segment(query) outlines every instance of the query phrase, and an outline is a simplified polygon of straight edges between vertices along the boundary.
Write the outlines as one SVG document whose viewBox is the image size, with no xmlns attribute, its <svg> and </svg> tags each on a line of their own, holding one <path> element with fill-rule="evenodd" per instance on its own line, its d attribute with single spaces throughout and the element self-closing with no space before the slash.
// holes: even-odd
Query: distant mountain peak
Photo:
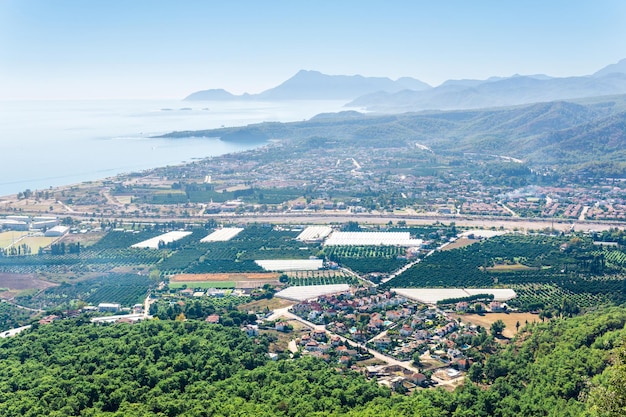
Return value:
<svg viewBox="0 0 626 417">
<path fill-rule="evenodd" d="M 626 74 L 626 58 L 621 60 L 614 64 L 611 64 L 601 69 L 592 75 L 596 77 L 600 77 L 616 73 Z"/>
<path fill-rule="evenodd" d="M 428 84 L 409 77 L 403 77 L 396 81 L 386 77 L 366 77 L 360 74 L 352 75 L 328 75 L 316 70 L 301 69 L 296 74 L 279 85 L 255 95 L 247 95 L 239 96 L 233 95 L 222 89 L 215 89 L 196 92 L 188 96 L 185 100 L 231 100 L 244 99 L 277 100 L 352 100 L 363 95 L 381 91 L 392 93 L 407 90 L 421 91 L 431 88 Z"/>
</svg>

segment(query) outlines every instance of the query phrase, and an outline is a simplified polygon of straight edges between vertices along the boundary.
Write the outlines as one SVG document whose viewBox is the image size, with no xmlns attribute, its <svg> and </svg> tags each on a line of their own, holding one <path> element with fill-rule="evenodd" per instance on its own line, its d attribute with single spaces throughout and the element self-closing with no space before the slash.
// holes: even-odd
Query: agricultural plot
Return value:
<svg viewBox="0 0 626 417">
<path fill-rule="evenodd" d="M 22 231 L 9 231 L 0 233 L 0 248 L 6 248 L 19 241 L 22 237 L 27 236 L 30 232 Z"/>
<path fill-rule="evenodd" d="M 233 289 L 236 287 L 236 283 L 232 281 L 177 281 L 173 282 L 170 282 L 169 287 L 171 289 L 181 289 L 185 288 L 200 289 L 209 289 L 213 288 L 220 289 Z"/>
<path fill-rule="evenodd" d="M 140 231 L 132 230 L 113 230 L 107 234 L 95 244 L 89 248 L 93 250 L 121 248 L 127 248 L 137 243 L 154 237 L 160 234 L 159 232 L 150 230 L 144 230 Z"/>
<path fill-rule="evenodd" d="M 576 293 L 553 284 L 530 283 L 532 284 L 512 285 L 518 295 L 516 299 L 511 300 L 508 304 L 513 307 L 519 307 L 532 306 L 532 310 L 536 310 L 541 309 L 546 306 L 558 307 L 564 299 L 568 299 L 580 308 L 587 308 L 613 302 L 614 297 L 606 293 L 590 293 L 588 292 Z"/>
<path fill-rule="evenodd" d="M 104 302 L 119 303 L 124 306 L 131 306 L 137 303 L 141 303 L 146 296 L 148 290 L 153 284 L 147 276 L 132 274 L 106 274 L 97 278 L 71 283 L 64 283 L 58 286 L 50 288 L 34 296 L 29 295 L 17 297 L 16 302 L 21 305 L 43 309 L 65 305 L 75 300 L 79 300 L 94 305 Z"/>
<path fill-rule="evenodd" d="M 332 285 L 322 285 L 306 286 L 290 287 L 276 293 L 274 296 L 282 298 L 299 301 L 316 298 L 322 295 L 331 294 L 347 291 L 350 287 L 346 284 L 336 284 Z"/>
<path fill-rule="evenodd" d="M 305 259 L 303 260 L 255 260 L 255 262 L 265 270 L 270 271 L 280 271 L 284 272 L 289 271 L 309 271 L 318 270 L 323 268 L 323 259 Z"/>
<path fill-rule="evenodd" d="M 24 274 L 26 275 L 18 274 L 14 274 L 0 273 L 0 288 L 5 291 L 0 291 L 0 297 L 6 298 L 12 297 L 25 290 L 43 290 L 55 286 L 56 284 L 36 278 L 36 275 Z"/>
<path fill-rule="evenodd" d="M 288 284 L 291 286 L 300 286 L 323 285 L 345 284 L 354 285 L 359 284 L 359 280 L 352 275 L 344 273 L 340 271 L 324 270 L 318 271 L 299 271 L 287 273 L 288 279 Z"/>
<path fill-rule="evenodd" d="M 279 284 L 279 273 L 274 273 L 263 272 L 261 273 L 223 273 L 201 274 L 180 274 L 173 276 L 170 280 L 170 288 L 182 288 L 181 283 L 186 284 L 187 288 L 196 288 L 195 283 L 198 282 L 208 283 L 212 282 L 217 284 L 214 286 L 204 287 L 207 288 L 236 288 L 245 289 L 262 287 L 266 284 L 276 285 Z M 227 286 L 225 283 L 229 283 Z"/>
<path fill-rule="evenodd" d="M 216 230 L 201 240 L 200 242 L 222 242 L 229 241 L 245 229 L 241 228 L 223 228 Z"/>
<path fill-rule="evenodd" d="M 410 232 L 333 232 L 325 242 L 325 246 L 393 246 L 418 247 L 422 245 L 423 239 L 415 239 L 411 238 Z"/>
<path fill-rule="evenodd" d="M 622 267 L 626 267 L 626 253 L 620 250 L 608 250 L 604 251 L 597 251 L 593 254 L 599 254 L 603 255 L 607 263 L 617 266 Z"/>
<path fill-rule="evenodd" d="M 241 274 L 233 273 L 216 273 L 214 274 L 180 274 L 175 276 L 170 279 L 170 282 L 176 282 L 207 281 L 234 281 L 238 282 L 243 281 L 259 281 L 266 280 L 270 281 L 279 279 L 279 274 L 275 273 L 239 273 Z"/>
<path fill-rule="evenodd" d="M 299 259 L 307 260 L 319 251 L 315 248 L 302 248 L 302 243 L 295 240 L 299 232 L 288 230 L 281 230 L 268 225 L 250 225 L 227 242 L 218 242 L 202 243 L 206 249 L 205 253 L 189 264 L 183 272 L 188 273 L 235 273 L 258 272 L 265 270 L 254 261 L 260 259 L 268 260 Z"/>
<path fill-rule="evenodd" d="M 389 282 L 382 286 L 389 288 L 478 288 L 481 293 L 486 288 L 503 287 L 515 290 L 519 297 L 510 301 L 511 306 L 533 309 L 547 307 L 558 308 L 564 298 L 571 300 L 580 308 L 603 302 L 625 302 L 626 269 L 618 265 L 619 255 L 610 255 L 616 258 L 615 265 L 607 261 L 605 251 L 598 251 L 590 240 L 580 237 L 554 237 L 542 235 L 503 235 L 466 247 L 448 251 L 436 252 Z"/>
<path fill-rule="evenodd" d="M 174 242 L 192 234 L 192 232 L 188 231 L 173 231 L 149 239 L 135 244 L 130 247 L 135 248 L 142 248 L 159 249 L 162 245 Z"/>
<path fill-rule="evenodd" d="M 336 262 L 358 273 L 364 274 L 371 273 L 390 273 L 404 266 L 408 261 L 406 258 L 406 248 L 395 246 L 326 246 L 323 251 L 324 255 L 331 261 Z"/>
<path fill-rule="evenodd" d="M 307 242 L 310 241 L 319 241 L 325 239 L 332 232 L 332 228 L 328 226 L 309 226 L 299 234 L 296 238 L 299 241 Z"/>
<path fill-rule="evenodd" d="M 31 248 L 33 254 L 38 254 L 39 249 L 48 247 L 57 240 L 60 238 L 56 237 L 34 236 L 28 236 L 21 239 L 18 244 L 21 245 L 25 245 Z"/>
<path fill-rule="evenodd" d="M 511 289 L 472 289 L 450 288 L 395 288 L 391 290 L 407 298 L 420 302 L 428 304 L 435 304 L 439 301 L 456 298 L 462 298 L 480 294 L 490 294 L 494 295 L 494 300 L 499 301 L 507 301 L 516 297 L 515 291 Z"/>
</svg>

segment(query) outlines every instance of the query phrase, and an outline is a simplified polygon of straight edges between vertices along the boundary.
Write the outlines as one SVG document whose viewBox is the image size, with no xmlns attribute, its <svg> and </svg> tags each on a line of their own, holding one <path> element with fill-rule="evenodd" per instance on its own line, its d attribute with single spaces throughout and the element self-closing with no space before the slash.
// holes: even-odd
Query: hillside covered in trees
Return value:
<svg viewBox="0 0 626 417">
<path fill-rule="evenodd" d="M 492 353 L 477 357 L 465 385 L 451 393 L 441 389 L 417 391 L 409 396 L 391 394 L 389 390 L 350 371 L 337 371 L 334 366 L 310 358 L 270 360 L 267 354 L 268 342 L 265 336 L 249 338 L 237 328 L 206 324 L 198 321 L 151 321 L 133 325 L 122 324 L 98 326 L 79 320 L 67 320 L 40 327 L 0 342 L 0 415 L 7 416 L 211 416 L 217 415 L 296 416 L 536 416 L 623 415 L 624 369 L 619 353 L 625 341 L 626 308 L 614 308 L 577 317 L 528 325 L 505 349 L 492 342 Z"/>
<path fill-rule="evenodd" d="M 624 174 L 624 122 L 626 115 L 626 95 L 564 101 L 557 101 L 517 106 L 470 110 L 442 111 L 430 111 L 389 115 L 363 114 L 352 111 L 319 115 L 307 121 L 287 123 L 263 123 L 240 127 L 195 131 L 172 132 L 161 137 L 173 138 L 194 137 L 218 137 L 225 141 L 264 143 L 269 140 L 280 140 L 291 151 L 298 149 L 307 150 L 321 147 L 325 149 L 369 147 L 379 149 L 402 146 L 413 147 L 417 143 L 428 148 L 434 155 L 458 158 L 464 154 L 504 155 L 522 160 L 533 170 L 555 169 L 563 173 L 584 172 L 603 177 L 618 177 Z"/>
</svg>

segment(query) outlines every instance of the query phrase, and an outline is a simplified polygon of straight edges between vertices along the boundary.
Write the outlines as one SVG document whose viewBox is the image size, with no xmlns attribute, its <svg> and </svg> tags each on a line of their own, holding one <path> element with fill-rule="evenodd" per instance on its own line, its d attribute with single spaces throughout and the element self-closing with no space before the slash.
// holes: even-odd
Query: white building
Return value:
<svg viewBox="0 0 626 417">
<path fill-rule="evenodd" d="M 44 233 L 44 236 L 49 237 L 56 237 L 63 236 L 69 232 L 69 227 L 65 226 L 55 226 L 48 230 Z"/>
<path fill-rule="evenodd" d="M 102 312 L 117 312 L 121 309 L 121 305 L 117 303 L 100 303 L 98 306 L 98 310 Z"/>
</svg>

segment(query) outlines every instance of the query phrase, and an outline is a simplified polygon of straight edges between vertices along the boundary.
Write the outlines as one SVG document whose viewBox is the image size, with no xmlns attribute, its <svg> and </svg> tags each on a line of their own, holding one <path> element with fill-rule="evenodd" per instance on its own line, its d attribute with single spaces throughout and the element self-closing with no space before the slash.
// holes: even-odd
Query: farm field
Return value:
<svg viewBox="0 0 626 417">
<path fill-rule="evenodd" d="M 599 251 L 588 236 L 563 236 L 507 234 L 490 238 L 473 245 L 447 251 L 437 251 L 382 286 L 386 288 L 469 288 L 481 290 L 487 288 L 507 288 L 515 290 L 518 296 L 510 301 L 510 305 L 527 311 L 558 308 L 564 299 L 568 299 L 580 309 L 608 302 L 624 303 L 625 274 L 626 268 L 620 265 L 624 252 L 609 250 Z"/>
<path fill-rule="evenodd" d="M 190 281 L 186 282 L 182 281 L 178 281 L 176 282 L 170 282 L 169 287 L 172 289 L 193 288 L 204 289 L 218 288 L 221 289 L 235 289 L 236 283 L 232 281 Z"/>
<path fill-rule="evenodd" d="M 65 282 L 55 286 L 51 286 L 36 294 L 20 294 L 15 300 L 18 304 L 34 308 L 45 309 L 65 304 L 68 308 L 73 301 L 82 301 L 94 305 L 104 302 L 119 303 L 123 306 L 131 306 L 136 303 L 142 302 L 153 283 L 147 276 L 135 274 L 121 274 L 105 273 L 93 278 L 71 282 Z"/>
<path fill-rule="evenodd" d="M 450 243 L 441 248 L 441 251 L 448 251 L 450 250 L 462 248 L 473 244 L 479 242 L 478 240 L 466 238 L 467 237 L 462 237 Z"/>
<path fill-rule="evenodd" d="M 355 285 L 359 283 L 358 279 L 351 275 L 342 271 L 328 270 L 320 270 L 316 271 L 294 271 L 286 272 L 289 285 L 294 286 L 328 285 L 337 284 L 348 284 Z"/>
<path fill-rule="evenodd" d="M 0 233 L 0 248 L 6 248 L 15 242 L 17 242 L 20 238 L 29 234 L 29 232 L 23 231 L 8 231 Z"/>
<path fill-rule="evenodd" d="M 0 273 L 0 288 L 8 289 L 9 291 L 0 292 L 0 298 L 11 298 L 21 291 L 33 289 L 36 290 L 42 290 L 56 286 L 56 284 L 36 278 L 36 276 L 32 274 L 16 274 Z"/>
<path fill-rule="evenodd" d="M 496 320 L 501 320 L 505 323 L 506 327 L 503 332 L 504 337 L 512 338 L 516 333 L 516 324 L 519 320 L 521 330 L 527 320 L 529 323 L 541 320 L 537 314 L 527 313 L 487 313 L 482 315 L 474 314 L 461 315 L 453 314 L 450 316 L 455 319 L 460 318 L 464 322 L 482 326 L 488 329 Z"/>
<path fill-rule="evenodd" d="M 95 244 L 105 236 L 107 232 L 88 232 L 90 233 L 85 233 L 67 234 L 59 240 L 67 245 L 70 243 L 80 243 L 81 246 L 85 247 L 90 246 Z"/>
<path fill-rule="evenodd" d="M 34 236 L 30 236 L 22 239 L 18 244 L 20 245 L 24 244 L 30 247 L 32 251 L 32 254 L 37 254 L 40 248 L 44 248 L 50 245 L 60 238 L 56 237 Z"/>
<path fill-rule="evenodd" d="M 279 279 L 279 273 L 269 272 L 267 273 L 224 273 L 202 274 L 177 274 L 170 279 L 170 282 L 179 282 L 208 281 L 232 281 L 236 282 L 243 281 L 251 281 L 266 280 L 270 281 Z"/>
<path fill-rule="evenodd" d="M 252 301 L 248 303 L 242 304 L 238 306 L 238 309 L 245 312 L 250 311 L 256 311 L 260 312 L 268 310 L 273 310 L 293 306 L 295 302 L 290 300 L 274 297 L 271 299 L 261 299 Z"/>
<path fill-rule="evenodd" d="M 132 196 L 123 196 L 119 195 L 114 198 L 121 204 L 132 204 Z"/>
<path fill-rule="evenodd" d="M 322 253 L 330 260 L 361 274 L 374 273 L 390 273 L 399 269 L 409 261 L 406 258 L 407 252 L 407 248 L 396 246 L 326 246 Z"/>
</svg>

